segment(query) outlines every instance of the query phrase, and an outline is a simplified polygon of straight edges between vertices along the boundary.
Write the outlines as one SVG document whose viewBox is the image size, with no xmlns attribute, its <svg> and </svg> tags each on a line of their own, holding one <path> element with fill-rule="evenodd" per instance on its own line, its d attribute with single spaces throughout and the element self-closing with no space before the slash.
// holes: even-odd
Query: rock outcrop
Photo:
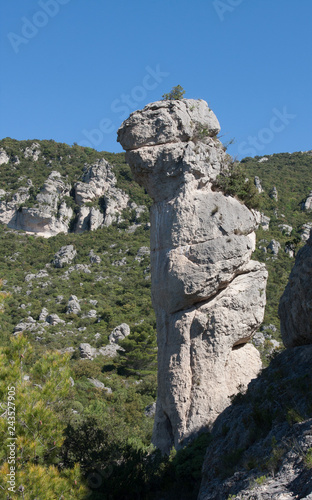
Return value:
<svg viewBox="0 0 312 500">
<path fill-rule="evenodd" d="M 312 208 L 312 191 L 310 191 L 310 192 L 306 199 L 302 204 L 301 206 L 302 210 L 303 210 L 307 212 L 311 212 Z"/>
<path fill-rule="evenodd" d="M 53 262 L 54 267 L 59 268 L 65 267 L 63 266 L 70 263 L 71 263 L 77 254 L 77 252 L 73 245 L 68 245 L 61 247 L 59 251 L 55 254 Z"/>
<path fill-rule="evenodd" d="M 129 196 L 121 190 L 116 187 L 117 180 L 112 170 L 111 166 L 106 160 L 102 159 L 87 168 L 84 174 L 81 182 L 76 183 L 75 188 L 75 201 L 80 206 L 80 210 L 76 227 L 76 232 L 80 233 L 88 229 L 94 230 L 102 226 L 109 226 L 119 218 L 124 208 L 128 207 Z M 90 207 L 90 203 L 98 199 L 101 199 L 102 211 L 94 207 Z"/>
<path fill-rule="evenodd" d="M 257 176 L 254 177 L 254 182 L 255 186 L 259 193 L 260 194 L 264 191 L 262 187 L 261 181 L 259 177 Z"/>
<path fill-rule="evenodd" d="M 228 161 L 222 145 L 216 136 L 220 129 L 217 118 L 203 100 L 184 100 L 177 101 L 159 101 L 131 114 L 118 130 L 118 140 L 126 150 L 126 158 L 137 181 L 144 186 L 154 201 L 151 211 L 151 250 L 152 298 L 157 320 L 158 350 L 158 393 L 153 438 L 153 443 L 167 454 L 172 446 L 178 447 L 210 424 L 230 404 L 230 397 L 256 377 L 261 365 L 258 351 L 248 341 L 263 319 L 267 273 L 263 265 L 250 260 L 255 244 L 256 215 L 236 199 L 215 190 L 213 183 L 221 172 L 228 168 Z"/>
<path fill-rule="evenodd" d="M 122 221 L 122 213 L 125 208 L 136 211 L 138 218 L 146 207 L 139 206 L 132 202 L 127 194 L 117 187 L 117 180 L 112 167 L 105 159 L 99 159 L 93 163 L 85 165 L 81 181 L 73 183 L 68 183 L 68 176 L 63 176 L 57 169 L 51 172 L 37 193 L 32 181 L 25 176 L 21 176 L 18 180 L 26 185 L 18 187 L 15 191 L 0 190 L 0 222 L 15 230 L 19 230 L 45 237 L 49 237 L 62 233 L 74 232 L 79 233 L 89 230 L 93 231 L 101 227 L 108 226 L 117 221 Z M 44 161 L 41 153 L 40 144 L 35 142 L 22 151 L 24 157 L 21 161 L 32 162 Z M 14 171 L 20 162 L 18 157 L 9 156 L 4 149 L 0 147 L 0 164 L 9 164 Z M 52 165 L 52 159 L 48 164 Z M 37 163 L 36 167 L 40 169 Z"/>
<path fill-rule="evenodd" d="M 305 246 L 297 253 L 295 264 L 290 275 L 288 283 L 280 301 L 279 308 L 279 314 L 281 322 L 281 332 L 283 341 L 286 347 L 292 347 L 307 344 L 312 344 L 312 290 L 311 286 L 312 270 L 312 233 Z"/>
</svg>

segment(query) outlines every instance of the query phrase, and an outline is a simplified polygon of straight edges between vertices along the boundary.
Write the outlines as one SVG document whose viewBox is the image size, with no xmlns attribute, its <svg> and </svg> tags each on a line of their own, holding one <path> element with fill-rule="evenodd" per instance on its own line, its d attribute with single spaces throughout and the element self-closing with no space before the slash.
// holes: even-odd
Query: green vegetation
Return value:
<svg viewBox="0 0 312 500">
<path fill-rule="evenodd" d="M 48 352 L 39 359 L 34 359 L 32 350 L 26 338 L 20 336 L 12 339 L 9 347 L 0 349 L 0 395 L 2 416 L 0 420 L 0 490 L 8 492 L 8 476 L 11 467 L 14 467 L 16 484 L 15 489 L 9 491 L 22 491 L 24 500 L 31 500 L 37 496 L 41 498 L 55 498 L 84 499 L 87 491 L 82 482 L 79 466 L 75 464 L 70 468 L 59 468 L 61 448 L 64 440 L 64 433 L 65 425 L 59 414 L 70 389 L 69 376 L 69 358 L 54 352 Z M 8 446 L 16 443 L 11 452 L 8 459 Z M 9 437 L 13 435 L 17 438 L 15 442 Z M 17 498 L 14 494 L 6 498 Z"/>
<path fill-rule="evenodd" d="M 183 97 L 185 93 L 185 90 L 179 85 L 174 87 L 173 87 L 171 91 L 169 93 L 165 94 L 164 95 L 163 93 L 162 100 L 181 100 Z"/>
<path fill-rule="evenodd" d="M 228 195 L 235 196 L 243 202 L 247 207 L 255 209 L 259 208 L 260 204 L 260 198 L 257 190 L 252 180 L 247 178 L 246 173 L 240 165 L 234 163 L 230 165 L 228 170 L 219 175 L 215 183 L 215 188 L 221 190 Z"/>
</svg>

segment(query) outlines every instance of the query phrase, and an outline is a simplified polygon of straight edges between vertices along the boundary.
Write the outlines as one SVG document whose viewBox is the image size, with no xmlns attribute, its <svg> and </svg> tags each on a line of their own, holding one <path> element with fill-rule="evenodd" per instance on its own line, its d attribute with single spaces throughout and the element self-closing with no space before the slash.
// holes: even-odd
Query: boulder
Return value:
<svg viewBox="0 0 312 500">
<path fill-rule="evenodd" d="M 82 359 L 87 359 L 92 360 L 96 357 L 97 349 L 92 347 L 91 346 L 90 344 L 86 343 L 82 343 L 79 345 L 80 355 Z"/>
<path fill-rule="evenodd" d="M 59 324 L 65 324 L 65 321 L 59 318 L 60 317 L 56 314 L 51 314 L 47 316 L 46 321 L 48 323 L 53 326 Z"/>
<path fill-rule="evenodd" d="M 311 191 L 304 202 L 303 202 L 301 206 L 302 210 L 307 211 L 305 212 L 310 212 L 312 209 L 312 191 Z"/>
<path fill-rule="evenodd" d="M 122 324 L 118 326 L 113 330 L 109 336 L 109 339 L 110 343 L 114 343 L 118 344 L 120 340 L 122 340 L 127 336 L 130 334 L 130 327 L 126 323 L 122 323 Z"/>
<path fill-rule="evenodd" d="M 71 295 L 68 302 L 66 310 L 67 315 L 68 314 L 78 314 L 81 312 L 81 308 L 79 303 L 79 299 L 75 295 Z"/>
<path fill-rule="evenodd" d="M 277 240 L 273 239 L 272 239 L 269 244 L 267 248 L 271 251 L 274 256 L 277 256 L 281 247 L 280 243 Z"/>
<path fill-rule="evenodd" d="M 265 216 L 265 215 L 261 213 L 260 221 L 260 225 L 264 231 L 265 231 L 269 230 L 270 218 L 271 217 Z"/>
<path fill-rule="evenodd" d="M 101 257 L 95 254 L 93 250 L 92 249 L 89 253 L 90 260 L 91 264 L 97 264 L 101 263 Z"/>
<path fill-rule="evenodd" d="M 304 224 L 301 229 L 301 238 L 303 241 L 307 241 L 308 240 L 310 236 L 310 232 L 312 228 L 312 223 L 311 223 L 307 222 L 309 223 Z"/>
<path fill-rule="evenodd" d="M 54 267 L 58 268 L 62 268 L 63 267 L 67 264 L 71 263 L 77 254 L 77 252 L 73 245 L 68 245 L 60 248 L 60 250 L 55 254 L 53 262 Z"/>
</svg>

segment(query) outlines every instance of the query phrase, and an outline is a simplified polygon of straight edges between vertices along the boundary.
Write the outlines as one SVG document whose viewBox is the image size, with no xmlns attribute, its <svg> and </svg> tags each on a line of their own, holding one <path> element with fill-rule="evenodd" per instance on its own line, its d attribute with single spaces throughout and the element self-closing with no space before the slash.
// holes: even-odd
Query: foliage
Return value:
<svg viewBox="0 0 312 500">
<path fill-rule="evenodd" d="M 221 190 L 228 195 L 235 196 L 239 199 L 249 208 L 258 208 L 260 203 L 259 195 L 257 190 L 254 184 L 251 180 L 247 178 L 246 173 L 241 166 L 236 164 L 232 164 L 228 169 L 218 176 L 215 182 L 215 188 Z"/>
<path fill-rule="evenodd" d="M 57 467 L 61 448 L 64 440 L 64 424 L 58 415 L 58 411 L 69 391 L 69 375 L 68 356 L 62 356 L 57 353 L 47 352 L 40 360 L 34 361 L 32 350 L 26 338 L 21 336 L 12 339 L 10 346 L 0 350 L 0 392 L 2 413 L 0 421 L 0 486 L 3 490 L 7 490 L 7 475 L 10 469 L 7 449 L 7 445 L 12 443 L 10 436 L 14 432 L 15 451 L 13 458 L 16 469 L 16 488 L 22 488 L 24 498 L 30 500 L 37 496 L 48 499 L 56 498 L 83 498 L 86 490 L 82 483 L 78 466 L 74 463 L 72 468 L 61 470 Z M 15 408 L 15 417 L 14 426 L 10 425 L 8 418 L 9 405 L 8 400 L 8 388 L 14 388 L 15 397 L 9 408 Z"/>
<path fill-rule="evenodd" d="M 163 94 L 162 99 L 163 100 L 181 100 L 183 97 L 185 93 L 185 90 L 179 85 L 174 87 L 173 87 L 171 91 L 168 93 Z"/>
</svg>

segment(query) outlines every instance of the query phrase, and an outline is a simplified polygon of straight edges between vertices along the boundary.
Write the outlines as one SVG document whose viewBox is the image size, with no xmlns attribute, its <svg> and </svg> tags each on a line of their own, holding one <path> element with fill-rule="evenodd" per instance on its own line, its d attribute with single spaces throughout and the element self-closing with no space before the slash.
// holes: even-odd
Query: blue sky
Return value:
<svg viewBox="0 0 312 500">
<path fill-rule="evenodd" d="M 160 98 L 174 86 L 180 84 L 186 91 L 185 97 L 206 99 L 221 123 L 221 141 L 236 140 L 229 148 L 231 155 L 241 157 L 312 149 L 311 119 L 312 115 L 311 79 L 312 0 L 196 0 L 130 0 L 14 0 L 14 2 L 1 2 L 0 13 L 1 66 L 0 99 L 0 138 L 9 137 L 20 139 L 52 139 L 70 144 L 77 143 L 116 153 L 122 150 L 116 139 L 116 132 L 122 121 L 132 111 Z"/>
</svg>

